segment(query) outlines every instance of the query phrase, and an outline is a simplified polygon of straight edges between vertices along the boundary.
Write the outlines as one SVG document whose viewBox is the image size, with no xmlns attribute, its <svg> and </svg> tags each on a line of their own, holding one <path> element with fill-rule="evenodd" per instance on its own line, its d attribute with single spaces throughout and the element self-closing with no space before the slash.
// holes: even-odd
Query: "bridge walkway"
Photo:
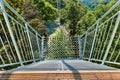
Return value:
<svg viewBox="0 0 120 80">
<path fill-rule="evenodd" d="M 69 70 L 73 71 L 82 70 L 118 70 L 115 68 L 110 67 L 103 65 L 94 63 L 82 60 L 48 60 L 44 61 L 38 62 L 32 64 L 20 67 L 14 70 L 15 71 L 64 71 Z"/>
</svg>

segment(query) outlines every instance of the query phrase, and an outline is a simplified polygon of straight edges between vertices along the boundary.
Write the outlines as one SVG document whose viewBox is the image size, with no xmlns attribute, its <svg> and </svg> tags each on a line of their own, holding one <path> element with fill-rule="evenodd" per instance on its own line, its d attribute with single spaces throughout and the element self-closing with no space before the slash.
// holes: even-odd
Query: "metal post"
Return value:
<svg viewBox="0 0 120 80">
<path fill-rule="evenodd" d="M 98 21 L 97 24 L 94 37 L 91 50 L 90 53 L 89 60 L 90 62 L 91 58 L 94 47 L 97 34 L 99 23 Z"/>
<path fill-rule="evenodd" d="M 85 40 L 83 50 L 83 54 L 82 59 L 84 56 L 86 47 L 87 35 L 87 31 L 85 35 Z"/>
<path fill-rule="evenodd" d="M 23 66 L 23 62 L 20 54 L 20 51 L 19 51 L 17 43 L 13 34 L 13 31 L 12 31 L 10 23 L 5 9 L 4 7 L 4 3 L 3 0 L 0 0 L 0 6 L 2 10 L 2 11 L 6 24 L 9 31 L 10 35 L 11 38 L 16 51 L 18 58 L 20 62 L 21 66 Z"/>
<path fill-rule="evenodd" d="M 61 0 L 57 0 L 57 4 L 58 14 L 59 18 L 58 16 L 58 23 L 60 26 L 60 10 L 61 4 Z"/>
<path fill-rule="evenodd" d="M 119 10 L 117 19 L 115 25 L 115 26 L 113 31 L 108 45 L 103 59 L 102 64 L 103 66 L 104 64 L 106 59 L 111 46 L 116 33 L 116 31 L 117 31 L 120 20 L 120 12 Z"/>
<path fill-rule="evenodd" d="M 38 35 L 36 32 L 36 37 L 38 48 L 40 57 L 41 57 L 40 50 L 40 48 Z"/>
<path fill-rule="evenodd" d="M 82 44 L 80 35 L 78 35 L 78 39 L 79 49 L 79 55 L 81 61 L 83 59 L 83 55 Z"/>
<path fill-rule="evenodd" d="M 29 32 L 27 23 L 25 23 L 26 28 L 27 32 L 27 34 L 30 46 L 32 54 L 33 60 L 35 63 L 35 57 L 33 51 L 32 45 Z"/>
<path fill-rule="evenodd" d="M 44 36 L 42 36 L 41 48 L 41 59 L 43 60 L 44 59 L 43 54 L 44 56 Z"/>
</svg>

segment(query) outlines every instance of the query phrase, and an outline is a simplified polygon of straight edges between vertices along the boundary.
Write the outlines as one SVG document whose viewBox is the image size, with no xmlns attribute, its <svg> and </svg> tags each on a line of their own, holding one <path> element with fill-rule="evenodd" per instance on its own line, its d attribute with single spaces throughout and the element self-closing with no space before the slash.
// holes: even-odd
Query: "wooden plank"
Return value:
<svg viewBox="0 0 120 80">
<path fill-rule="evenodd" d="M 120 70 L 114 70 L 108 71 L 110 70 L 99 71 L 95 70 L 91 71 L 92 70 L 89 70 L 85 71 L 24 71 L 8 72 L 0 72 L 0 80 L 120 80 Z"/>
</svg>

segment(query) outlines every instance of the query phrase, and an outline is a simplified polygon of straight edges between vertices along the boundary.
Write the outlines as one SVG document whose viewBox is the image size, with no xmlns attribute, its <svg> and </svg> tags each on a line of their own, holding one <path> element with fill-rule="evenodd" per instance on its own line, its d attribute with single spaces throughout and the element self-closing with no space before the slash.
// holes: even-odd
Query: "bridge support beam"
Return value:
<svg viewBox="0 0 120 80">
<path fill-rule="evenodd" d="M 79 49 L 79 55 L 81 61 L 83 58 L 83 52 L 82 43 L 80 35 L 78 35 L 78 39 Z"/>
<path fill-rule="evenodd" d="M 44 60 L 44 55 L 43 57 L 44 53 L 44 36 L 42 36 L 41 48 L 41 59 Z"/>
<path fill-rule="evenodd" d="M 39 55 L 39 59 L 41 57 L 40 50 L 40 45 L 38 35 L 38 33 L 36 33 L 36 38 L 38 47 Z"/>
<path fill-rule="evenodd" d="M 82 57 L 84 57 L 85 52 L 86 48 L 86 44 L 87 38 L 87 31 L 85 34 L 85 40 L 83 46 L 83 53 Z"/>
<path fill-rule="evenodd" d="M 12 31 L 10 23 L 5 9 L 4 7 L 4 3 L 3 0 L 0 0 L 0 6 L 2 10 L 3 15 L 6 23 L 6 25 L 10 34 L 10 36 L 12 40 L 13 44 L 15 48 L 15 50 L 17 54 L 19 61 L 22 67 L 23 65 L 22 58 L 21 57 L 19 49 L 17 43 L 13 34 L 13 31 Z"/>
</svg>

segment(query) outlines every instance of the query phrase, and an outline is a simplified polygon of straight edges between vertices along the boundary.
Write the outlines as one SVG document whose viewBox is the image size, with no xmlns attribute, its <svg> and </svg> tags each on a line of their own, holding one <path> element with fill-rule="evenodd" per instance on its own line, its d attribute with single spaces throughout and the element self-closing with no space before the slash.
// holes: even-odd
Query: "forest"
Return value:
<svg viewBox="0 0 120 80">
<path fill-rule="evenodd" d="M 84 31 L 85 31 L 99 18 L 117 1 L 115 0 L 81 0 L 82 1 L 76 0 L 60 0 L 60 5 L 59 3 L 60 9 L 60 11 L 58 11 L 57 6 L 57 0 L 23 0 L 7 0 L 8 3 L 21 15 L 28 21 L 31 26 L 37 30 L 40 34 L 41 35 L 48 36 L 56 30 L 54 30 L 57 26 L 57 25 L 55 21 L 59 16 L 60 18 L 60 24 L 63 25 L 68 25 L 67 29 L 69 33 L 71 36 L 78 35 L 82 35 Z"/>
</svg>

